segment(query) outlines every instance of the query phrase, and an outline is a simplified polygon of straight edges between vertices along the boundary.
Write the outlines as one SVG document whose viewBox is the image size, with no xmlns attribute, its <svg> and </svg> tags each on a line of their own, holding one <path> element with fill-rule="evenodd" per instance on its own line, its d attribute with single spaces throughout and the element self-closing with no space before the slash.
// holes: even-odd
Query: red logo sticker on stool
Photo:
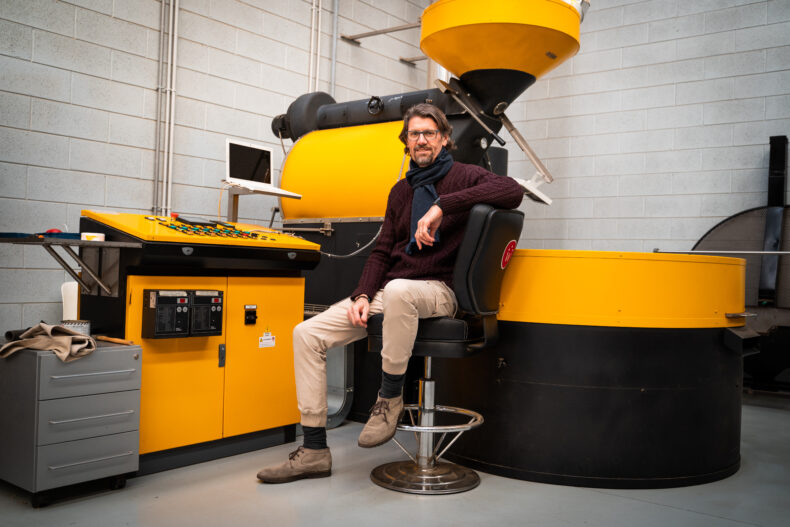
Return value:
<svg viewBox="0 0 790 527">
<path fill-rule="evenodd" d="M 516 240 L 511 240 L 507 245 L 503 253 L 501 263 L 501 269 L 505 270 L 512 256 L 516 249 Z"/>
</svg>

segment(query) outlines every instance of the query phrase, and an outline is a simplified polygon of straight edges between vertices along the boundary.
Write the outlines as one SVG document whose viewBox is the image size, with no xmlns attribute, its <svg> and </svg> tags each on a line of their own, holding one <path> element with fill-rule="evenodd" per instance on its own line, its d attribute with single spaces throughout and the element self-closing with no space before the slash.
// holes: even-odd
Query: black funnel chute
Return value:
<svg viewBox="0 0 790 527">
<path fill-rule="evenodd" d="M 508 69 L 481 69 L 467 72 L 460 77 L 461 84 L 480 102 L 483 111 L 488 115 L 493 116 L 496 105 L 503 102 L 509 105 L 536 81 L 535 77 L 527 73 Z"/>
</svg>

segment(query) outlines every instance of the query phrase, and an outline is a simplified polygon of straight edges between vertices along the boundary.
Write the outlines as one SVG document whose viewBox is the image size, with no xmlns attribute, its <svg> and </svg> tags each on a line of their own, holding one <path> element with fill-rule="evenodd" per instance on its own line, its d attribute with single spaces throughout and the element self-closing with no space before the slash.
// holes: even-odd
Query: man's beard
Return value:
<svg viewBox="0 0 790 527">
<path fill-rule="evenodd" d="M 434 160 L 433 153 L 430 149 L 421 149 L 415 151 L 413 159 L 416 164 L 421 167 L 426 167 L 433 163 Z"/>
</svg>

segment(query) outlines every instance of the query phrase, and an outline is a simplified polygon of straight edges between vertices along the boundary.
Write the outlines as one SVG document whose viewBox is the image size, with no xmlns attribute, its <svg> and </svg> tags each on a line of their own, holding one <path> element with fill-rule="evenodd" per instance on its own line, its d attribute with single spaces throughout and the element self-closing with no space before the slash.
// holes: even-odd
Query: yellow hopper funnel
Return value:
<svg viewBox="0 0 790 527">
<path fill-rule="evenodd" d="M 581 15 L 574 0 L 439 0 L 425 9 L 422 18 L 421 49 L 432 59 L 458 77 L 470 71 L 495 69 L 516 70 L 538 78 L 574 55 L 579 50 L 579 30 Z"/>
</svg>

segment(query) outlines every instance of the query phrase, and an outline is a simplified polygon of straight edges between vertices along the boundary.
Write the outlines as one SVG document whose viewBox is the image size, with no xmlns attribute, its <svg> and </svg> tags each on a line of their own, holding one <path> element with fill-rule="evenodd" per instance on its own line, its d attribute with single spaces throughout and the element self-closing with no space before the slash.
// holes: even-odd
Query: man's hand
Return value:
<svg viewBox="0 0 790 527">
<path fill-rule="evenodd" d="M 352 325 L 358 327 L 363 327 L 367 328 L 367 323 L 370 306 L 369 301 L 366 296 L 358 296 L 351 306 L 348 308 L 347 313 L 348 318 Z"/>
<path fill-rule="evenodd" d="M 423 245 L 432 246 L 435 240 L 434 236 L 441 223 L 443 215 L 442 209 L 438 205 L 433 205 L 418 222 L 415 234 L 415 240 L 420 251 Z"/>
</svg>

